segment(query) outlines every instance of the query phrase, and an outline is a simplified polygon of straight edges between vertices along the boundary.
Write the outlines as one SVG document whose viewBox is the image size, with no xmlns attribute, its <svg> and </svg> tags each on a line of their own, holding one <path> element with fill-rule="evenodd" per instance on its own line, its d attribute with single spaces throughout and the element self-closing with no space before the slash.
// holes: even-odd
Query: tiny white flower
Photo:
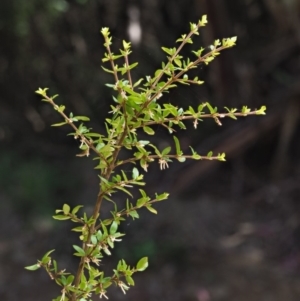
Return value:
<svg viewBox="0 0 300 301">
<path fill-rule="evenodd" d="M 166 168 L 167 167 L 168 168 L 169 167 L 167 161 L 161 158 L 160 160 L 159 158 L 159 162 L 160 168 L 161 170 Z"/>
</svg>

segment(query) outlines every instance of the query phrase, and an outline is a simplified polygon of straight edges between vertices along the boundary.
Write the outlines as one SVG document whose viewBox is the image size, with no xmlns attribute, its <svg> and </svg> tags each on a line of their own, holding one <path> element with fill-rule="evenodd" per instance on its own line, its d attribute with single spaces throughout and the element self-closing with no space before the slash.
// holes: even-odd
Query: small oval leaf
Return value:
<svg viewBox="0 0 300 301">
<path fill-rule="evenodd" d="M 144 271 L 148 266 L 148 257 L 145 257 L 141 258 L 137 264 L 136 269 L 139 271 Z"/>
<path fill-rule="evenodd" d="M 40 268 L 40 265 L 38 264 L 33 264 L 35 265 L 27 266 L 24 268 L 31 271 L 34 271 Z"/>
<path fill-rule="evenodd" d="M 155 133 L 153 129 L 147 126 L 144 126 L 143 128 L 144 132 L 145 132 L 149 135 L 154 135 Z"/>
<path fill-rule="evenodd" d="M 116 233 L 116 232 L 118 228 L 118 223 L 115 221 L 113 221 L 110 227 L 110 233 L 111 235 Z"/>
<path fill-rule="evenodd" d="M 70 211 L 70 206 L 68 204 L 64 204 L 63 207 L 63 211 L 65 215 L 68 215 Z"/>
</svg>

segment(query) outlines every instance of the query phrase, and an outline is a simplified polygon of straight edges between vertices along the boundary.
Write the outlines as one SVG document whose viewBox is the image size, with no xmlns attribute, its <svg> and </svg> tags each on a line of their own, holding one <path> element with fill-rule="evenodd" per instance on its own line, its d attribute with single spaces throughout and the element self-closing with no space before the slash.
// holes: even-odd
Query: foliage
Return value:
<svg viewBox="0 0 300 301">
<path fill-rule="evenodd" d="M 180 52 L 185 45 L 193 43 L 192 37 L 199 34 L 199 28 L 205 26 L 207 22 L 206 15 L 196 24 L 190 23 L 190 32 L 177 39 L 179 46 L 172 48 L 161 47 L 167 55 L 167 59 L 153 75 L 133 81 L 131 71 L 138 63 L 129 63 L 131 44 L 123 40 L 123 47 L 117 55 L 111 51 L 112 38 L 108 28 L 102 28 L 101 32 L 104 37 L 106 52 L 102 61 L 111 67 L 101 67 L 113 76 L 114 82 L 106 85 L 113 90 L 113 102 L 109 116 L 105 121 L 106 134 L 93 132 L 86 124 L 90 119 L 85 116 L 77 116 L 65 114 L 65 106 L 56 104 L 57 95 L 49 96 L 47 90 L 39 88 L 36 92 L 63 117 L 63 121 L 52 125 L 57 126 L 69 125 L 74 131 L 70 134 L 80 141 L 78 157 L 89 156 L 91 152 L 95 154 L 96 167 L 99 171 L 99 191 L 92 215 L 78 214 L 83 206 L 79 205 L 72 209 L 67 203 L 56 211 L 53 218 L 57 220 L 69 220 L 75 224 L 73 231 L 78 232 L 81 245 L 74 245 L 74 254 L 80 261 L 75 275 L 58 268 L 57 262 L 51 259 L 52 250 L 48 252 L 34 265 L 26 267 L 29 271 L 42 267 L 57 284 L 62 287 L 61 295 L 54 300 L 90 300 L 92 293 L 107 298 L 107 289 L 113 284 L 117 286 L 125 293 L 134 283 L 133 274 L 145 270 L 148 265 L 148 257 L 141 258 L 135 266 L 129 266 L 124 259 L 120 260 L 110 276 L 106 274 L 98 267 L 104 255 L 111 255 L 115 242 L 119 242 L 125 234 L 118 231 L 120 224 L 128 218 L 135 219 L 139 218 L 139 210 L 145 208 L 152 213 L 157 214 L 154 204 L 167 199 L 169 195 L 166 191 L 151 197 L 143 189 L 139 189 L 140 196 L 134 201 L 132 188 L 144 186 L 142 170 L 146 173 L 151 163 L 158 162 L 160 169 L 166 169 L 173 160 L 183 162 L 187 159 L 225 161 L 225 153 L 200 155 L 191 147 L 191 154 L 183 154 L 178 137 L 174 134 L 177 129 L 186 129 L 186 120 L 192 120 L 195 129 L 204 118 L 213 118 L 218 125 L 222 125 L 221 119 L 227 117 L 235 119 L 239 116 L 265 115 L 265 106 L 257 110 L 251 110 L 245 106 L 241 110 L 225 108 L 226 111 L 221 113 L 208 102 L 200 104 L 197 108 L 188 107 L 187 109 L 179 108 L 169 103 L 161 103 L 160 97 L 179 84 L 188 85 L 200 85 L 204 82 L 196 77 L 190 79 L 187 73 L 201 64 L 208 65 L 224 50 L 235 45 L 236 37 L 217 40 L 211 46 L 193 51 L 194 59 L 181 57 Z M 163 126 L 172 135 L 173 143 L 162 150 L 149 140 L 141 140 L 140 137 L 143 132 L 150 136 L 155 135 L 154 126 Z M 113 209 L 109 218 L 103 218 L 100 214 L 103 201 L 113 202 Z M 114 201 L 113 194 L 121 192 L 128 196 L 121 206 Z M 119 158 L 123 149 L 129 150 L 130 155 L 124 159 Z M 133 165 L 130 175 L 122 169 L 125 165 Z M 116 63 L 121 59 L 125 60 L 123 66 Z"/>
</svg>

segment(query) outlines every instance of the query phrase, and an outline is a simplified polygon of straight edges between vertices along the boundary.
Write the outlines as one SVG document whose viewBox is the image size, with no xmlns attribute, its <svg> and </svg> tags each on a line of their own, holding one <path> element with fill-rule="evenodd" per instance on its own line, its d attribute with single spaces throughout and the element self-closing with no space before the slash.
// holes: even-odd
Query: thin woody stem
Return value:
<svg viewBox="0 0 300 301">
<path fill-rule="evenodd" d="M 174 159 L 182 158 L 191 159 L 196 159 L 192 156 L 194 155 L 179 155 L 175 154 L 173 155 L 149 155 L 145 157 L 145 159 L 149 159 L 150 162 L 152 158 L 153 159 L 161 159 L 165 158 Z M 126 164 L 135 162 L 140 160 L 140 158 L 129 158 L 129 159 L 121 161 L 121 162 L 116 165 L 119 166 Z M 214 156 L 208 157 L 210 156 L 206 156 L 198 155 L 201 157 L 197 160 L 219 160 L 219 156 Z"/>
<path fill-rule="evenodd" d="M 225 113 L 201 114 L 196 114 L 200 116 L 194 117 L 196 116 L 177 116 L 173 118 L 165 118 L 163 123 L 161 123 L 157 121 L 152 121 L 146 122 L 140 125 L 139 127 L 141 127 L 151 125 L 164 125 L 164 122 L 173 122 L 185 120 L 197 119 L 206 118 L 222 118 L 229 117 L 233 115 L 237 117 L 245 117 L 249 115 L 257 115 L 257 112 L 259 112 L 259 110 L 256 110 L 246 113 L 239 112 L 235 113 Z"/>
<path fill-rule="evenodd" d="M 228 46 L 220 46 L 220 47 L 213 50 L 200 57 L 191 64 L 186 70 L 182 70 L 179 72 L 174 76 L 170 77 L 164 85 L 157 91 L 143 104 L 141 109 L 135 114 L 135 118 L 138 118 L 139 116 L 148 105 L 159 95 L 164 91 L 172 84 L 178 81 L 179 77 L 180 78 L 192 68 L 197 66 L 201 63 L 205 61 L 205 59 L 212 55 L 214 52 L 218 52 L 223 50 L 229 48 Z M 152 85 L 150 90 L 152 90 L 154 86 L 155 87 L 154 83 L 157 84 L 159 80 L 163 75 L 166 70 L 168 70 L 168 67 L 171 62 L 175 57 L 175 53 L 170 60 L 166 65 L 162 71 L 160 75 L 159 74 L 155 81 Z M 176 52 L 177 56 L 179 52 L 183 46 L 182 47 L 182 43 L 178 48 Z M 182 42 L 183 43 L 186 41 Z"/>
<path fill-rule="evenodd" d="M 128 56 L 127 54 L 124 56 L 125 60 L 125 64 L 128 69 L 127 74 L 131 89 L 133 86 L 131 75 L 129 68 L 129 63 Z"/>
<path fill-rule="evenodd" d="M 122 211 L 117 214 L 120 216 L 129 215 L 129 213 L 138 209 L 145 207 L 150 204 L 152 204 L 160 201 L 156 199 L 152 199 L 154 200 L 151 200 L 141 206 L 134 206 L 127 210 Z M 101 227 L 99 226 L 98 225 L 95 229 L 97 230 Z M 112 221 L 115 219 L 109 219 L 106 221 Z"/>
<path fill-rule="evenodd" d="M 99 191 L 99 192 L 95 205 L 93 212 L 92 219 L 93 217 L 94 221 L 89 230 L 89 232 L 87 240 L 84 244 L 84 251 L 88 250 L 87 249 L 87 246 L 90 242 L 92 234 L 95 232 L 96 223 L 99 216 L 104 194 L 103 192 Z M 113 159 L 107 169 L 107 171 L 104 175 L 104 177 L 107 181 L 110 177 L 112 172 L 116 166 L 116 164 L 115 163 L 126 135 L 126 131 L 124 131 L 119 138 L 115 150 L 113 154 Z M 79 285 L 82 273 L 83 273 L 85 264 L 86 256 L 82 256 L 79 265 L 75 278 L 74 282 L 74 286 L 77 288 Z M 75 292 L 72 296 L 72 301 L 76 301 L 76 295 Z"/>
<path fill-rule="evenodd" d="M 85 144 L 91 149 L 103 160 L 108 164 L 108 163 L 105 157 L 99 152 L 97 150 L 93 144 L 82 134 L 80 133 L 78 128 L 63 111 L 58 111 L 59 113 L 65 120 L 74 130 L 77 136 L 78 135 L 80 138 L 82 142 L 83 140 Z M 43 95 L 44 98 L 56 109 L 58 106 L 53 100 L 52 98 L 46 95 Z"/>
</svg>

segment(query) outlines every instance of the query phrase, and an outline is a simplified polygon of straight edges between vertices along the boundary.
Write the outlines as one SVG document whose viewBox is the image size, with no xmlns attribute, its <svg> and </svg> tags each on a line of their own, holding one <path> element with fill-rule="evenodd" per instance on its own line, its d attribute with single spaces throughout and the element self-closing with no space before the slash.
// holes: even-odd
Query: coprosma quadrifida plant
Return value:
<svg viewBox="0 0 300 301">
<path fill-rule="evenodd" d="M 237 38 L 233 37 L 215 41 L 211 46 L 192 51 L 193 58 L 184 57 L 180 54 L 183 47 L 193 43 L 194 36 L 199 35 L 199 29 L 208 23 L 205 15 L 196 23 L 190 23 L 190 31 L 176 40 L 179 46 L 171 48 L 161 47 L 167 56 L 161 67 L 150 76 L 133 81 L 131 73 L 138 63 L 129 63 L 131 48 L 130 42 L 123 41 L 123 48 L 116 55 L 111 50 L 112 38 L 108 28 L 102 28 L 101 32 L 104 38 L 104 46 L 106 50 L 102 61 L 107 66 L 101 68 L 112 75 L 112 83 L 106 84 L 113 91 L 111 110 L 104 122 L 106 133 L 94 133 L 86 124 L 90 118 L 66 113 L 65 106 L 57 104 L 56 99 L 57 95 L 50 96 L 46 88 L 35 91 L 62 117 L 62 121 L 51 126 L 67 125 L 73 130 L 70 134 L 78 141 L 80 152 L 78 157 L 94 155 L 99 178 L 99 191 L 91 215 L 87 214 L 81 204 L 72 209 L 67 203 L 56 211 L 53 218 L 61 221 L 68 220 L 74 223 L 72 230 L 79 234 L 79 244 L 72 246 L 79 261 L 77 271 L 73 274 L 59 267 L 57 262 L 51 258 L 53 250 L 49 251 L 35 264 L 26 268 L 33 271 L 42 267 L 61 289 L 61 293 L 54 301 L 90 301 L 93 294 L 108 298 L 108 289 L 112 284 L 118 287 L 125 293 L 134 284 L 133 275 L 146 269 L 148 265 L 148 257 L 142 257 L 135 266 L 128 265 L 124 258 L 120 260 L 109 276 L 101 269 L 100 263 L 106 255 L 111 255 L 115 243 L 119 242 L 125 234 L 118 231 L 121 223 L 128 219 L 139 219 L 139 210 L 145 208 L 156 215 L 155 203 L 166 200 L 170 194 L 166 192 L 149 196 L 144 189 L 139 188 L 139 196 L 135 200 L 131 191 L 134 186 L 142 187 L 146 184 L 143 180 L 143 172 L 147 172 L 150 164 L 157 162 L 162 170 L 174 161 L 184 162 L 188 159 L 197 160 L 214 160 L 225 161 L 225 153 L 214 154 L 210 151 L 207 155 L 198 154 L 191 146 L 189 154 L 183 153 L 180 143 L 174 132 L 179 129 L 186 129 L 185 122 L 191 120 L 195 129 L 206 118 L 211 118 L 220 126 L 222 119 L 227 117 L 235 119 L 251 115 L 265 115 L 266 106 L 253 111 L 245 106 L 240 110 L 226 107 L 220 112 L 208 102 L 200 103 L 197 107 L 179 108 L 163 100 L 164 94 L 180 85 L 201 85 L 205 83 L 197 77 L 189 78 L 189 71 L 203 64 L 208 65 L 224 50 L 235 45 Z M 156 126 L 162 126 L 170 135 L 170 145 L 163 149 L 151 142 L 151 136 L 155 135 Z M 109 217 L 102 217 L 101 212 L 102 204 L 107 201 L 111 202 L 112 210 Z M 114 194 L 118 192 L 124 193 L 124 201 L 120 204 L 114 201 Z M 129 150 L 127 158 L 121 159 L 119 155 L 123 149 Z M 149 136 L 149 140 L 140 140 L 142 130 Z M 126 170 L 132 166 L 130 175 L 122 169 L 126 166 Z"/>
</svg>

